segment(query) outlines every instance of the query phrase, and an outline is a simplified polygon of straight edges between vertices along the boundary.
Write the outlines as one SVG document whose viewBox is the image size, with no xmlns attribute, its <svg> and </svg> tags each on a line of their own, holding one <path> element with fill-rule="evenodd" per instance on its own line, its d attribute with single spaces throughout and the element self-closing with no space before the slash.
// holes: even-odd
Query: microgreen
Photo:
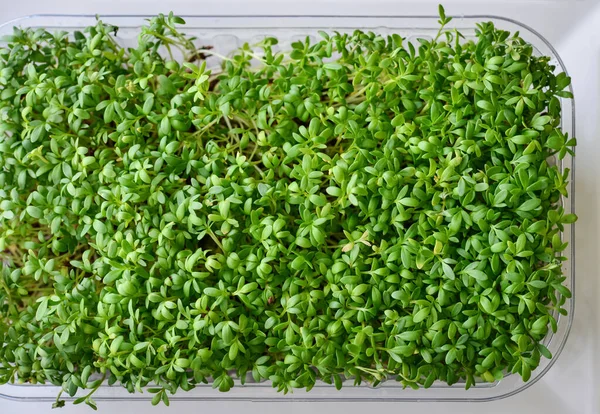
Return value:
<svg viewBox="0 0 600 414">
<path fill-rule="evenodd" d="M 472 41 L 445 27 L 451 20 L 440 7 L 440 34 L 415 46 L 396 34 L 385 37 L 371 32 L 321 33 L 321 41 L 295 41 L 290 50 L 276 51 L 277 38 L 244 46 L 228 57 L 198 45 L 179 28 L 183 20 L 170 14 L 153 17 L 142 30 L 136 47 L 124 49 L 114 39 L 117 28 L 101 22 L 71 36 L 63 32 L 16 28 L 0 52 L 0 248 L 3 261 L 0 285 L 0 382 L 53 383 L 70 396 L 87 389 L 75 402 L 95 406 L 91 395 L 105 381 L 138 393 L 149 384 L 153 404 L 169 401 L 168 394 L 210 381 L 220 391 L 230 390 L 235 379 L 269 380 L 279 391 L 313 387 L 318 379 L 340 388 L 344 379 L 377 384 L 392 378 L 409 387 L 430 387 L 435 380 L 472 386 L 477 381 L 495 381 L 512 371 L 527 381 L 542 357 L 552 357 L 541 341 L 555 328 L 569 291 L 564 284 L 561 231 L 577 217 L 564 212 L 558 201 L 567 195 L 569 173 L 550 161 L 572 154 L 575 141 L 560 130 L 560 98 L 570 98 L 568 78 L 518 36 L 481 22 Z M 208 70 L 204 59 L 211 54 L 223 59 L 220 70 Z"/>
</svg>

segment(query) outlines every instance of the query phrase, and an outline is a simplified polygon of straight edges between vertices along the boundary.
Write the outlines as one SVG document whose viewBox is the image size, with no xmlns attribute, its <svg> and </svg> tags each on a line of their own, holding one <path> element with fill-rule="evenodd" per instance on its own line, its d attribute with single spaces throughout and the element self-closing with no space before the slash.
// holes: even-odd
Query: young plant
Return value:
<svg viewBox="0 0 600 414">
<path fill-rule="evenodd" d="M 0 343 L 0 383 L 52 383 L 71 396 L 86 389 L 79 401 L 94 406 L 92 395 L 105 380 L 136 393 L 151 385 L 152 403 L 168 402 L 168 394 L 210 381 L 221 391 L 228 391 L 237 379 L 269 380 L 279 391 L 313 387 L 319 379 L 340 388 L 344 379 L 375 384 L 392 378 L 411 388 L 464 381 L 467 389 L 479 380 L 496 381 L 512 371 L 527 381 L 542 357 L 552 357 L 541 341 L 557 326 L 556 317 L 571 294 L 564 284 L 561 230 L 577 218 L 562 209 L 560 199 L 567 196 L 569 171 L 550 161 L 573 153 L 574 140 L 560 130 L 560 98 L 570 98 L 568 76 L 556 73 L 548 58 L 535 56 L 531 44 L 489 23 L 479 23 L 474 42 L 445 27 L 450 21 L 440 7 L 440 30 L 437 38 L 410 44 L 398 34 L 385 37 L 371 32 L 321 33 L 321 41 L 296 41 L 288 51 L 276 51 L 277 38 L 267 38 L 225 57 L 206 47 L 200 49 L 179 27 L 183 20 L 170 14 L 154 17 L 142 28 L 136 47 L 124 49 L 115 39 L 118 28 L 101 22 L 75 34 L 16 28 L 0 52 Z M 204 59 L 211 54 L 223 59 L 220 70 L 208 71 Z"/>
</svg>

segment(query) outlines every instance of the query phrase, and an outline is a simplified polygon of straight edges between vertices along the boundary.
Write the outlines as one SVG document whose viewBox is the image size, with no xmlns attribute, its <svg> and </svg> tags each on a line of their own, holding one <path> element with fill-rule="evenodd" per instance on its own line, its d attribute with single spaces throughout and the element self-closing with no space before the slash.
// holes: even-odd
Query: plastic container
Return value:
<svg viewBox="0 0 600 414">
<path fill-rule="evenodd" d="M 545 344 L 554 356 L 551 360 L 543 359 L 526 384 L 519 375 L 507 375 L 503 380 L 492 383 L 480 383 L 467 391 L 461 383 L 451 386 L 438 382 L 428 389 L 403 389 L 400 383 L 390 380 L 375 388 L 365 385 L 354 388 L 350 383 L 338 391 L 331 385 L 319 383 L 309 392 L 299 390 L 287 395 L 278 393 L 269 382 L 240 384 L 236 380 L 236 386 L 226 393 L 221 393 L 208 385 L 201 385 L 188 392 L 180 391 L 169 399 L 199 401 L 218 400 L 275 401 L 386 401 L 491 401 L 511 396 L 525 390 L 544 376 L 559 356 L 565 344 L 572 324 L 575 298 L 567 299 L 564 306 L 569 312 L 568 316 L 557 315 L 558 331 L 545 339 Z M 277 36 L 281 50 L 288 48 L 291 42 L 310 36 L 316 39 L 318 30 L 348 32 L 359 29 L 385 34 L 398 33 L 409 41 L 435 36 L 438 29 L 437 16 L 353 16 L 349 17 L 333 16 L 183 16 L 187 23 L 183 32 L 197 37 L 199 45 L 211 45 L 219 53 L 226 54 L 246 42 L 254 42 L 266 36 Z M 474 16 L 456 16 L 448 27 L 459 29 L 467 38 L 473 37 L 477 22 L 491 21 L 498 27 L 512 32 L 519 31 L 521 36 L 533 46 L 536 54 L 550 57 L 558 72 L 567 72 L 556 51 L 548 41 L 533 29 L 517 21 L 497 16 L 478 15 Z M 0 24 L 0 36 L 12 33 L 13 26 L 73 31 L 95 24 L 96 17 L 91 15 L 32 15 Z M 54 401 L 61 388 L 49 385 L 0 385 L 0 397 L 26 401 Z M 140 27 L 149 16 L 101 15 L 103 21 L 119 27 L 117 40 L 126 46 L 135 44 Z M 150 400 L 152 396 L 149 392 L 132 394 L 120 386 L 102 386 L 94 395 L 94 400 Z M 569 242 L 569 249 L 563 253 L 568 259 L 564 264 L 567 287 L 574 293 L 575 264 L 574 259 L 574 225 L 565 226 L 563 240 Z M 562 111 L 562 130 L 575 137 L 575 113 L 573 100 L 561 99 Z M 568 156 L 560 162 L 561 170 L 570 169 L 569 199 L 561 200 L 567 214 L 574 210 L 574 159 Z M 208 59 L 209 66 L 218 64 L 214 57 Z"/>
</svg>

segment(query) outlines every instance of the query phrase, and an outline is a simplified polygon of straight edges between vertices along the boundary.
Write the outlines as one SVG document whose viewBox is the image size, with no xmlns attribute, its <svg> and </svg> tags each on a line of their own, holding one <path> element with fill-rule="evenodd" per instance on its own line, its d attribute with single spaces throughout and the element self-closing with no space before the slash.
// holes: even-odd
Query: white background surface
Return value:
<svg viewBox="0 0 600 414">
<path fill-rule="evenodd" d="M 447 15 L 474 14 L 491 14 L 514 18 L 536 29 L 554 45 L 563 59 L 573 80 L 575 95 L 578 145 L 576 160 L 576 212 L 579 216 L 576 231 L 576 312 L 574 325 L 566 347 L 555 365 L 539 382 L 516 396 L 490 403 L 321 403 L 173 402 L 170 408 L 154 407 L 145 402 L 125 403 L 99 402 L 99 413 L 173 413 L 184 414 L 202 412 L 253 414 L 340 413 L 349 414 L 379 411 L 402 413 L 453 414 L 495 413 L 528 414 L 600 414 L 600 317 L 598 271 L 600 262 L 599 235 L 600 131 L 600 0 L 501 1 L 481 0 L 472 2 L 444 0 Z M 393 15 L 436 14 L 438 1 L 424 0 L 414 2 L 399 0 L 246 1 L 160 0 L 0 0 L 0 23 L 25 15 L 38 13 L 87 14 L 153 14 L 172 10 L 177 14 L 290 14 Z M 50 413 L 51 403 L 28 403 L 0 400 L 0 414 Z M 69 405 L 53 414 L 92 413 L 91 408 Z"/>
</svg>

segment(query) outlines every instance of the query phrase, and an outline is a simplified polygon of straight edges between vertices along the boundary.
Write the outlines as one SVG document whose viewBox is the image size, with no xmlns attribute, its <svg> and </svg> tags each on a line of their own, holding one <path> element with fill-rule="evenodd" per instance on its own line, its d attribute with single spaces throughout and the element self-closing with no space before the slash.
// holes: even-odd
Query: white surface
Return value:
<svg viewBox="0 0 600 414">
<path fill-rule="evenodd" d="M 207 412 L 255 414 L 322 412 L 352 414 L 373 410 L 406 413 L 515 414 L 600 414 L 600 358 L 596 351 L 600 351 L 600 312 L 598 273 L 600 262 L 599 235 L 600 138 L 600 1 L 592 0 L 517 1 L 511 0 L 500 1 L 484 0 L 470 2 L 445 0 L 446 14 L 492 14 L 514 18 L 536 29 L 554 45 L 563 59 L 573 81 L 575 93 L 578 147 L 576 161 L 576 212 L 579 216 L 576 237 L 576 312 L 574 325 L 567 346 L 553 368 L 536 384 L 516 396 L 490 403 L 382 403 L 378 404 L 354 403 L 270 403 L 208 402 L 204 403 L 173 402 L 170 408 L 151 407 L 149 403 L 99 403 L 99 413 L 185 413 Z M 419 2 L 396 0 L 247 1 L 157 0 L 0 0 L 0 22 L 34 13 L 99 14 L 150 14 L 172 10 L 177 14 L 323 14 L 388 15 L 435 14 L 438 1 L 423 0 Z M 50 413 L 50 403 L 23 403 L 0 400 L 0 414 Z M 68 405 L 57 414 L 92 412 L 87 407 Z"/>
</svg>

